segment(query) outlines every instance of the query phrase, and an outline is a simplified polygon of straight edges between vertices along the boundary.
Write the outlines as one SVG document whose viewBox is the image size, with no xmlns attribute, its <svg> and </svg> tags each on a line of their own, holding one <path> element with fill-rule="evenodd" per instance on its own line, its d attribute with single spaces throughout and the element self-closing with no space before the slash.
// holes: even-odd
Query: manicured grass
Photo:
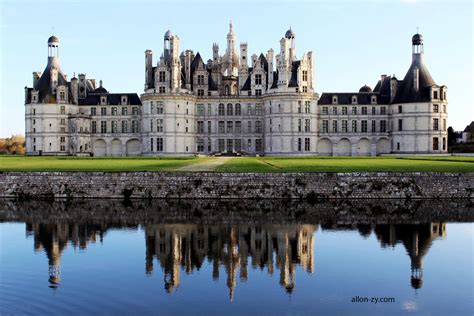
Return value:
<svg viewBox="0 0 474 316">
<path fill-rule="evenodd" d="M 420 157 L 379 157 L 375 158 L 329 157 L 314 157 L 302 158 L 272 157 L 250 158 L 236 158 L 217 168 L 216 171 L 221 172 L 474 172 L 474 157 Z"/>
<path fill-rule="evenodd" d="M 202 158 L 180 158 L 171 157 L 161 158 L 131 157 L 102 158 L 76 157 L 30 157 L 0 156 L 0 171 L 100 171 L 111 172 L 134 171 L 171 171 L 180 167 L 194 163 Z"/>
<path fill-rule="evenodd" d="M 213 172 L 346 172 L 474 172 L 474 157 L 428 156 L 424 157 L 420 156 L 413 157 L 405 156 L 403 157 L 378 157 L 374 158 L 366 157 L 359 158 L 345 157 L 238 157 L 230 159 L 216 168 Z M 194 164 L 204 165 L 209 162 L 221 159 L 213 157 L 196 158 L 190 157 L 168 157 L 164 158 L 152 157 L 95 158 L 57 157 L 33 157 L 11 156 L 0 156 L 0 171 L 100 171 L 111 172 L 134 171 L 178 171 L 182 167 Z M 197 167 L 195 171 L 201 171 Z"/>
</svg>

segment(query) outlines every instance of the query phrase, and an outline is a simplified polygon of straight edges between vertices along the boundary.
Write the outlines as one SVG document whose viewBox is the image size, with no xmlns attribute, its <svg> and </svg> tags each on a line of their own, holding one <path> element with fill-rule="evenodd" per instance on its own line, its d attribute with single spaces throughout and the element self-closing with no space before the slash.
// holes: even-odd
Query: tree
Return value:
<svg viewBox="0 0 474 316">
<path fill-rule="evenodd" d="M 25 154 L 25 140 L 24 136 L 20 135 L 12 135 L 12 136 L 8 138 L 0 139 L 0 154 L 4 154 L 23 155 Z"/>
<path fill-rule="evenodd" d="M 452 126 L 449 126 L 447 131 L 448 135 L 448 146 L 452 146 L 452 145 L 456 144 L 456 135 L 457 135 Z"/>
</svg>

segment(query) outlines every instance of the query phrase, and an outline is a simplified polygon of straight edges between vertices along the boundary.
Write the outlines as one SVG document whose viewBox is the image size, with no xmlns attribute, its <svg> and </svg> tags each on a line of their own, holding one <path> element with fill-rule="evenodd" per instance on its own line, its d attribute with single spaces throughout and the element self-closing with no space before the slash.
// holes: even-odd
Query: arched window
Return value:
<svg viewBox="0 0 474 316">
<path fill-rule="evenodd" d="M 224 104 L 220 103 L 222 104 L 219 104 L 218 111 L 218 115 L 225 115 L 225 111 Z"/>
<path fill-rule="evenodd" d="M 225 88 L 225 95 L 229 95 L 230 93 L 229 85 L 226 85 Z"/>
</svg>

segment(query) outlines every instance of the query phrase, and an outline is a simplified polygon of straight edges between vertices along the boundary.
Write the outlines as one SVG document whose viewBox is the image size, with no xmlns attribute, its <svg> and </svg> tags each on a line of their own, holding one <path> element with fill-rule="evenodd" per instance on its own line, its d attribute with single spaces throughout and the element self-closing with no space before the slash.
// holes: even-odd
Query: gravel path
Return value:
<svg viewBox="0 0 474 316">
<path fill-rule="evenodd" d="M 222 165 L 228 161 L 229 160 L 234 158 L 232 157 L 215 157 L 202 162 L 199 162 L 188 165 L 179 168 L 175 170 L 177 171 L 198 172 L 204 172 L 213 171 L 218 167 Z"/>
</svg>

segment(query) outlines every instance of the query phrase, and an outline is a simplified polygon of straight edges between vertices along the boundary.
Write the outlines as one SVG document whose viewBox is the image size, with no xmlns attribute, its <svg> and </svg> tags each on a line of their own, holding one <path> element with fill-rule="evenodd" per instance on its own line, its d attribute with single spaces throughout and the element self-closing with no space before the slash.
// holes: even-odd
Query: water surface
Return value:
<svg viewBox="0 0 474 316">
<path fill-rule="evenodd" d="M 471 202 L 429 201 L 352 201 L 315 203 L 272 201 L 225 202 L 213 201 L 115 201 L 93 200 L 86 201 L 26 202 L 0 200 L 0 310 L 1 314 L 189 314 L 313 314 L 378 315 L 383 314 L 464 315 L 473 313 L 473 265 L 474 209 Z"/>
</svg>

